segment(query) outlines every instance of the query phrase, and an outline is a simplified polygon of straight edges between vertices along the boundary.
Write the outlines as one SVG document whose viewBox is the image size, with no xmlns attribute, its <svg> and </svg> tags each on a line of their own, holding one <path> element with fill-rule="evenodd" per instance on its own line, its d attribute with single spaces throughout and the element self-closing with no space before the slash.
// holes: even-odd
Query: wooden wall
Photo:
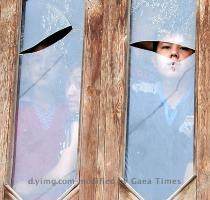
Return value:
<svg viewBox="0 0 210 200">
<path fill-rule="evenodd" d="M 129 12 L 130 2 L 127 0 L 86 0 L 86 7 L 83 77 L 81 120 L 80 153 L 80 174 L 81 184 L 77 187 L 63 199 L 96 200 L 119 200 L 125 200 L 126 199 L 135 200 L 139 199 L 138 195 L 131 191 L 123 182 L 118 180 L 122 173 L 125 142 L 126 109 L 127 93 L 128 48 L 129 34 Z M 9 186 L 5 187 L 6 194 L 3 198 L 5 184 L 10 184 L 14 136 L 14 120 L 16 100 L 18 64 L 18 55 L 20 28 L 21 10 L 21 0 L 0 0 L 0 45 L 1 49 L 0 58 L 0 169 L 0 199 L 15 199 L 19 197 L 14 193 Z M 206 200 L 210 199 L 210 4 L 209 0 L 198 0 L 197 35 L 197 67 L 196 90 L 197 95 L 196 102 L 196 151 L 197 177 L 178 194 L 174 199 L 191 199 Z M 113 184 L 82 184 L 84 180 L 98 179 L 113 181 Z"/>
<path fill-rule="evenodd" d="M 125 113 L 126 100 L 125 98 L 126 88 L 128 45 L 128 0 L 101 0 L 93 1 L 87 1 L 86 8 L 85 34 L 84 55 L 84 66 L 82 106 L 82 119 L 81 130 L 82 144 L 81 142 L 80 177 L 81 181 L 87 181 L 97 179 L 101 179 L 105 181 L 112 181 L 111 185 L 102 182 L 98 184 L 80 184 L 79 199 L 84 200 L 88 199 L 95 200 L 110 199 L 114 200 L 118 198 L 119 189 L 118 178 L 122 173 L 122 164 L 124 141 Z"/>
</svg>

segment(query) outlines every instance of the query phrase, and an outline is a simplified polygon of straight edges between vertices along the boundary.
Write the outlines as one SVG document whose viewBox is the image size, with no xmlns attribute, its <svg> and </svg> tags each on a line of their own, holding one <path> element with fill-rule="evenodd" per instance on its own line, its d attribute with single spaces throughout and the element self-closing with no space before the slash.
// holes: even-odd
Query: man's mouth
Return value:
<svg viewBox="0 0 210 200">
<path fill-rule="evenodd" d="M 172 71 L 176 71 L 177 63 L 178 62 L 171 62 L 169 65 L 169 66 Z"/>
<path fill-rule="evenodd" d="M 176 71 L 175 65 L 174 67 L 172 64 L 171 69 L 172 71 Z"/>
</svg>

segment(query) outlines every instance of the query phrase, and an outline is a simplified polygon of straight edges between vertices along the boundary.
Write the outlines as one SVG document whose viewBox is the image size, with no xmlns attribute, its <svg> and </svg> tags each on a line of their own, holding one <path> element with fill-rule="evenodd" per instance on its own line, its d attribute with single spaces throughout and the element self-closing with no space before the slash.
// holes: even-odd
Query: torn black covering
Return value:
<svg viewBox="0 0 210 200">
<path fill-rule="evenodd" d="M 58 41 L 62 39 L 72 30 L 72 26 L 69 26 L 65 28 L 54 33 L 40 42 L 34 46 L 21 52 L 20 54 L 34 53 L 35 52 L 39 51 L 48 47 L 52 45 Z"/>
</svg>

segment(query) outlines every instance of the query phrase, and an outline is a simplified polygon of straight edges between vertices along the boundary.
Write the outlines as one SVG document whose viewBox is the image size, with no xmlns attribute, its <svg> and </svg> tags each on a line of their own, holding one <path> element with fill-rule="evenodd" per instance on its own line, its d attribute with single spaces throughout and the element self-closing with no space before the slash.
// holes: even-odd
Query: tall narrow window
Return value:
<svg viewBox="0 0 210 200">
<path fill-rule="evenodd" d="M 22 29 L 22 38 L 20 62 L 18 107 L 16 120 L 16 137 L 12 184 L 14 189 L 24 200 L 33 200 L 37 199 L 50 200 L 57 199 L 68 189 L 76 183 L 77 169 L 78 136 L 79 128 L 80 90 L 82 63 L 83 34 L 84 14 L 84 2 L 81 0 L 45 0 L 41 1 L 33 0 L 24 1 Z"/>
<path fill-rule="evenodd" d="M 166 200 L 176 192 L 187 182 L 194 176 L 194 167 L 193 163 L 194 159 L 194 100 L 195 44 L 195 16 L 196 0 L 158 0 L 156 1 L 132 0 L 131 25 L 131 44 L 129 92 L 127 140 L 125 175 L 125 179 L 130 185 L 135 190 L 146 200 Z"/>
</svg>

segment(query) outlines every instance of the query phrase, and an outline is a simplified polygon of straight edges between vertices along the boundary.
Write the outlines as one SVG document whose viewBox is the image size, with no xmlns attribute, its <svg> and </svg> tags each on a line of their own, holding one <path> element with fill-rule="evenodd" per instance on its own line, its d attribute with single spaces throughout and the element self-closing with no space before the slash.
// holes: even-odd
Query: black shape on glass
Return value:
<svg viewBox="0 0 210 200">
<path fill-rule="evenodd" d="M 153 41 L 139 41 L 141 42 L 137 42 L 130 44 L 130 46 L 143 49 L 146 50 L 154 51 L 153 46 Z"/>
<path fill-rule="evenodd" d="M 130 46 L 142 49 L 151 51 L 156 52 L 157 48 L 157 46 L 160 41 L 138 41 L 140 42 L 131 43 Z M 187 47 L 189 49 L 193 51 L 194 54 L 195 50 Z M 162 42 L 164 42 L 163 40 Z M 174 44 L 176 44 L 175 42 Z"/>
<path fill-rule="evenodd" d="M 35 52 L 39 51 L 48 47 L 51 45 L 52 45 L 58 41 L 62 39 L 72 30 L 72 26 L 69 26 L 65 28 L 54 33 L 40 42 L 34 46 L 21 52 L 20 54 L 34 53 Z"/>
</svg>

